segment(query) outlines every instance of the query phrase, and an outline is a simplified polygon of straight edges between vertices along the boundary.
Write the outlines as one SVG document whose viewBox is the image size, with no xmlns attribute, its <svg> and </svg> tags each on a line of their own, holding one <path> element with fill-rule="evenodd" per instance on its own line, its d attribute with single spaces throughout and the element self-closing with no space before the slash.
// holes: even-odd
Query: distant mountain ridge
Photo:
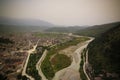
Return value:
<svg viewBox="0 0 120 80">
<path fill-rule="evenodd" d="M 89 36 L 96 37 L 103 33 L 109 29 L 116 26 L 116 25 L 120 24 L 120 22 L 116 22 L 112 23 L 109 23 L 100 25 L 88 26 L 75 26 L 61 27 L 63 26 L 59 27 L 51 27 L 45 30 L 47 32 L 62 32 L 73 33 L 84 36 Z"/>
<path fill-rule="evenodd" d="M 77 30 L 76 34 L 85 36 L 89 36 L 96 37 L 100 35 L 105 32 L 111 28 L 112 28 L 120 24 L 120 22 L 113 22 L 115 23 L 110 23 L 99 25 L 92 26 L 84 29 L 81 29 Z"/>
<path fill-rule="evenodd" d="M 34 19 L 35 20 L 31 19 L 14 19 L 8 18 L 0 17 L 0 33 L 4 33 L 15 32 L 30 32 L 43 31 L 48 28 L 51 27 L 57 26 L 53 24 L 46 21 Z"/>
<path fill-rule="evenodd" d="M 41 20 L 35 19 L 14 19 L 10 18 L 0 17 L 0 24 L 5 25 L 11 25 L 24 26 L 44 26 L 51 27 L 55 26 L 55 25 L 49 22 Z"/>
<path fill-rule="evenodd" d="M 60 32 L 63 33 L 61 32 L 70 33 L 74 33 L 78 30 L 80 30 L 85 28 L 87 27 L 79 26 L 69 26 L 67 27 L 55 27 L 49 28 L 44 31 L 49 32 Z"/>
</svg>

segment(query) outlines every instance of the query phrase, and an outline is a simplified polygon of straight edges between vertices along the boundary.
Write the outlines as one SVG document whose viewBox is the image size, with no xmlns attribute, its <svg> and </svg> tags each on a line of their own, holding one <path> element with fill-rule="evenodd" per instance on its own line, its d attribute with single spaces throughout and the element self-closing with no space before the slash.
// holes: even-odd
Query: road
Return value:
<svg viewBox="0 0 120 80">
<path fill-rule="evenodd" d="M 89 38 L 91 39 L 85 42 L 83 42 L 85 43 L 81 46 L 73 53 L 72 58 L 72 62 L 70 66 L 59 71 L 55 73 L 55 75 L 53 79 L 54 80 L 80 80 L 80 76 L 79 71 L 81 59 L 81 52 L 84 51 L 82 50 L 88 46 L 88 45 L 92 40 L 92 38 Z"/>
<path fill-rule="evenodd" d="M 30 55 L 36 50 L 37 45 L 39 41 L 39 39 L 36 44 L 36 45 L 33 46 L 33 48 L 25 52 L 29 53 L 28 54 L 26 61 L 23 68 L 22 75 L 23 76 L 25 76 L 31 80 L 35 80 L 34 79 L 33 77 L 28 75 L 26 72 L 27 65 L 29 60 Z"/>
<path fill-rule="evenodd" d="M 42 79 L 40 80 L 47 80 L 47 79 L 43 73 L 41 69 L 41 64 L 46 56 L 47 52 L 47 50 L 45 50 L 42 56 L 39 60 L 36 65 L 36 70 L 37 68 L 38 72 Z"/>
<path fill-rule="evenodd" d="M 84 61 L 83 70 L 88 80 L 90 80 L 89 76 L 87 74 L 86 70 L 86 66 L 88 63 L 87 59 L 88 61 L 88 52 L 86 52 L 86 62 L 84 58 Z"/>
<path fill-rule="evenodd" d="M 86 71 L 86 66 L 89 64 L 88 59 L 88 51 L 87 49 L 86 56 L 86 61 L 84 58 L 84 61 L 83 70 L 88 80 L 90 80 L 90 79 Z M 91 41 L 95 39 L 93 38 L 91 38 Z"/>
</svg>

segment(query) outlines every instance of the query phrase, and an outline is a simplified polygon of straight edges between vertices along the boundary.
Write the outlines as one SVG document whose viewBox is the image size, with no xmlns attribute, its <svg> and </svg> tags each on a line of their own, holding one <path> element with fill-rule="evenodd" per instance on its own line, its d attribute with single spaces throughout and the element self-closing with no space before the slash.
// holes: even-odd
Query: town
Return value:
<svg viewBox="0 0 120 80">
<path fill-rule="evenodd" d="M 34 45 L 35 45 L 38 40 L 39 40 L 37 51 L 39 50 L 39 52 L 43 49 L 38 49 L 42 47 L 38 47 L 41 46 L 48 47 L 58 44 L 63 43 L 67 41 L 72 40 L 73 38 L 70 34 L 54 33 L 20 33 L 14 34 L 10 33 L 12 34 L 7 34 L 7 35 L 5 34 L 1 36 L 0 37 L 0 57 L 1 55 L 0 62 L 0 76 L 2 76 L 4 78 L 12 80 L 16 80 L 17 76 L 18 75 L 22 72 L 28 53 L 27 50 L 32 49 Z"/>
</svg>

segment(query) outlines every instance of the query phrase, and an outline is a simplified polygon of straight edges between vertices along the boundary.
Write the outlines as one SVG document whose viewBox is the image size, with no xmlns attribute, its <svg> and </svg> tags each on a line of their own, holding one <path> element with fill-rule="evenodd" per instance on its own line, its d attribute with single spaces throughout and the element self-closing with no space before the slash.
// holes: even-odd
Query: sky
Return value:
<svg viewBox="0 0 120 80">
<path fill-rule="evenodd" d="M 38 19 L 50 22 L 57 25 L 95 25 L 108 23 L 120 21 L 120 0 L 0 0 L 0 17 L 4 17 L 16 19 Z"/>
</svg>

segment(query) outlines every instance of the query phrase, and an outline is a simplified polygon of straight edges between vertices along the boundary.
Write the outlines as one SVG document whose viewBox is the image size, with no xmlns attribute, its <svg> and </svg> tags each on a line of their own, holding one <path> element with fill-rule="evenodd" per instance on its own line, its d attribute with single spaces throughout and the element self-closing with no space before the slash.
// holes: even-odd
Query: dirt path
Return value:
<svg viewBox="0 0 120 80">
<path fill-rule="evenodd" d="M 89 76 L 87 74 L 86 69 L 86 65 L 88 65 L 88 62 L 86 61 L 84 60 L 83 70 L 88 80 L 90 80 Z M 86 51 L 86 59 L 87 61 L 88 55 L 88 53 Z"/>
<path fill-rule="evenodd" d="M 88 51 L 87 49 L 86 56 L 86 61 L 84 58 L 84 61 L 83 70 L 88 80 L 90 80 L 90 79 L 86 71 L 86 65 L 87 67 L 89 63 L 88 60 Z M 93 38 L 91 38 L 91 41 L 95 39 Z"/>
<path fill-rule="evenodd" d="M 46 56 L 47 54 L 47 50 L 45 50 L 42 56 L 39 60 L 37 64 L 36 63 L 36 68 L 38 71 L 38 72 L 42 79 L 40 80 L 47 80 L 47 79 L 43 73 L 41 69 L 41 64 Z"/>
<path fill-rule="evenodd" d="M 56 73 L 53 79 L 54 80 L 80 80 L 80 76 L 79 71 L 81 59 L 81 52 L 82 52 L 84 48 L 86 48 L 90 41 L 91 43 L 92 39 L 89 40 L 83 43 L 83 45 L 78 48 L 73 54 L 71 57 L 72 57 L 72 62 L 70 66 L 61 70 L 57 72 Z"/>
<path fill-rule="evenodd" d="M 34 79 L 33 77 L 28 75 L 26 72 L 27 65 L 29 60 L 30 54 L 32 54 L 36 49 L 37 45 L 39 41 L 39 39 L 36 44 L 36 45 L 33 46 L 33 49 L 28 50 L 27 52 L 28 54 L 24 67 L 23 66 L 22 76 L 25 76 L 31 80 L 35 80 Z"/>
</svg>

